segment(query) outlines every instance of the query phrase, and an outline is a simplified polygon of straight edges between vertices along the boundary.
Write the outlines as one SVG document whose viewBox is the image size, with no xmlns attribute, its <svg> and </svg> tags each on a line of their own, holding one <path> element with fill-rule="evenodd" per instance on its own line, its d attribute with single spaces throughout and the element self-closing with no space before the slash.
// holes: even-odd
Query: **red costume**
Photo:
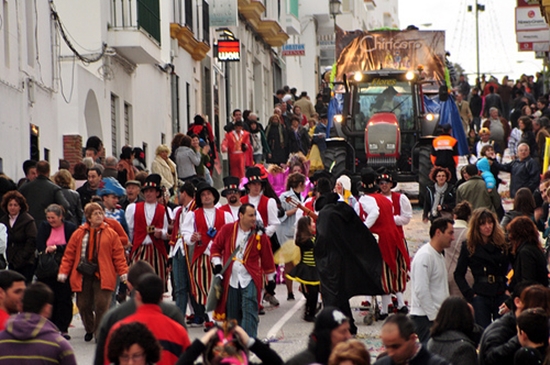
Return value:
<svg viewBox="0 0 550 365">
<path fill-rule="evenodd" d="M 239 135 L 236 130 L 226 133 L 223 143 L 223 146 L 222 150 L 227 151 L 229 159 L 230 175 L 242 179 L 245 175 L 245 167 L 253 165 L 253 154 L 252 156 L 253 149 L 250 140 L 250 136 L 249 132 L 242 130 Z M 243 145 L 245 145 L 246 149 L 243 149 Z"/>
<path fill-rule="evenodd" d="M 376 221 L 370 228 L 371 232 L 378 235 L 378 244 L 384 262 L 382 280 L 383 287 L 386 292 L 401 292 L 405 289 L 410 261 L 409 255 L 404 243 L 404 237 L 395 224 L 393 210 L 393 204 L 385 197 L 381 194 L 377 193 L 367 194 L 374 199 L 379 209 L 379 215 Z M 368 215 L 359 203 L 360 213 L 360 218 L 364 221 Z"/>
<path fill-rule="evenodd" d="M 8 313 L 1 309 L 0 310 L 0 331 L 1 331 L 5 329 L 5 325 L 10 316 Z"/>
<path fill-rule="evenodd" d="M 155 364 L 160 365 L 171 365 L 175 364 L 182 353 L 190 346 L 190 342 L 187 331 L 182 325 L 163 314 L 159 305 L 153 304 L 143 304 L 137 308 L 135 313 L 121 320 L 114 324 L 110 331 L 105 344 L 105 354 L 104 365 L 110 364 L 107 358 L 107 351 L 111 335 L 118 328 L 122 325 L 134 322 L 138 322 L 143 324 L 152 332 L 156 339 L 160 342 L 162 349 L 160 361 Z"/>
<path fill-rule="evenodd" d="M 189 245 L 184 245 L 189 267 L 191 292 L 198 304 L 205 305 L 207 298 L 210 284 L 213 276 L 213 272 L 209 256 L 204 254 L 208 246 L 210 239 L 208 233 L 209 227 L 206 221 L 203 208 L 199 208 L 194 211 L 195 223 L 195 231 L 199 233 L 203 239 L 209 241 L 201 242 L 196 242 L 194 246 L 192 259 L 190 259 Z M 213 226 L 217 231 L 216 236 L 219 236 L 220 231 L 226 223 L 224 211 L 216 208 L 215 219 Z"/>
<path fill-rule="evenodd" d="M 269 198 L 262 194 L 258 205 L 256 208 L 262 219 L 264 226 L 266 226 L 269 224 L 268 213 L 268 206 Z M 248 195 L 246 195 L 241 198 L 241 203 L 243 204 L 247 204 L 249 203 L 249 199 Z"/>
<path fill-rule="evenodd" d="M 266 234 L 259 235 L 251 235 L 247 243 L 242 263 L 252 278 L 258 294 L 258 303 L 261 303 L 262 281 L 262 274 L 269 274 L 275 272 L 275 267 L 270 242 Z M 223 266 L 227 261 L 235 249 L 237 236 L 239 227 L 239 221 L 234 223 L 225 225 L 218 234 L 211 249 L 211 257 L 220 257 Z M 216 320 L 224 320 L 226 316 L 226 309 L 227 295 L 229 291 L 229 284 L 233 265 L 232 261 L 227 270 L 223 276 L 223 293 L 214 312 L 213 318 Z"/>
</svg>

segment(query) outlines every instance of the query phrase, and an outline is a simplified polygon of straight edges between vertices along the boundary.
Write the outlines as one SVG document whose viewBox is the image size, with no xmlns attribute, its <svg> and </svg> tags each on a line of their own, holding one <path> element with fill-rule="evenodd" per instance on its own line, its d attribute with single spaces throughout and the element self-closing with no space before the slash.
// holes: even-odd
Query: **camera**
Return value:
<svg viewBox="0 0 550 365">
<path fill-rule="evenodd" d="M 210 227 L 207 232 L 207 234 L 210 238 L 214 238 L 216 236 L 217 232 L 216 228 L 214 227 Z"/>
</svg>

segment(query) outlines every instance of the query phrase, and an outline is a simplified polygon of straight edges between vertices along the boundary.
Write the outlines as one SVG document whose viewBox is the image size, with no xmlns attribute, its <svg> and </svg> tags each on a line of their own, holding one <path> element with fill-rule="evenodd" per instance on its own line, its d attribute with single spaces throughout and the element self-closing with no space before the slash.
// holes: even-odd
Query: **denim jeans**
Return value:
<svg viewBox="0 0 550 365">
<path fill-rule="evenodd" d="M 181 250 L 178 250 L 176 254 L 172 259 L 172 274 L 174 278 L 175 287 L 173 288 L 174 292 L 175 299 L 176 305 L 180 310 L 184 316 L 186 315 L 188 300 L 188 292 L 190 288 L 189 281 L 189 276 L 188 269 L 185 256 L 183 255 Z"/>
<path fill-rule="evenodd" d="M 239 287 L 238 289 L 229 286 L 229 287 L 226 309 L 227 319 L 236 319 L 238 323 L 250 337 L 257 337 L 257 333 L 259 320 L 259 306 L 256 286 L 252 280 L 250 283 L 244 288 Z"/>
<path fill-rule="evenodd" d="M 472 303 L 475 313 L 475 322 L 479 325 L 485 328 L 493 321 L 501 317 L 498 313 L 500 305 L 509 297 L 504 294 L 493 296 L 484 296 L 478 294 L 473 298 Z"/>
</svg>

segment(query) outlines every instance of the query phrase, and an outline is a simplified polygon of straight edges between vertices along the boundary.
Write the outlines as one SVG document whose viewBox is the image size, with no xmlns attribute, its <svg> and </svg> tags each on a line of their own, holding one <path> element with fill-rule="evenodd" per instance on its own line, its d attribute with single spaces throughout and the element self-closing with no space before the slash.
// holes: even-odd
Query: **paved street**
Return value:
<svg viewBox="0 0 550 365">
<path fill-rule="evenodd" d="M 281 305 L 277 308 L 273 308 L 266 304 L 266 315 L 260 317 L 259 338 L 269 340 L 273 348 L 285 359 L 306 348 L 308 336 L 314 325 L 302 320 L 305 300 L 299 293 L 297 284 L 294 288 L 296 301 L 286 301 L 286 288 L 284 284 L 279 284 L 276 291 Z M 360 297 L 351 298 L 352 307 L 356 308 L 354 315 L 358 329 L 357 338 L 365 342 L 373 358 L 383 349 L 379 337 L 381 322 L 376 322 L 372 325 L 368 326 L 362 323 L 366 312 L 357 309 L 364 298 Z M 83 339 L 85 333 L 79 316 L 75 315 L 73 322 L 74 328 L 70 328 L 71 343 L 75 350 L 79 364 L 85 365 L 92 364 L 94 356 L 95 346 L 94 342 L 86 343 Z M 405 226 L 405 234 L 411 256 L 414 256 L 419 247 L 429 239 L 428 225 L 421 222 L 422 211 L 418 206 L 414 206 L 413 217 L 409 225 Z M 417 184 L 401 184 L 396 188 L 402 191 L 413 194 L 417 194 Z M 202 328 L 188 328 L 191 340 L 201 337 L 204 333 Z M 505 210 L 511 209 L 511 200 L 503 200 Z M 509 174 L 500 173 L 500 177 L 505 181 L 509 182 Z M 508 185 L 503 185 L 500 190 L 504 191 L 508 190 Z M 405 300 L 409 300 L 409 292 L 405 291 Z M 461 165 L 466 162 L 461 160 Z"/>
</svg>

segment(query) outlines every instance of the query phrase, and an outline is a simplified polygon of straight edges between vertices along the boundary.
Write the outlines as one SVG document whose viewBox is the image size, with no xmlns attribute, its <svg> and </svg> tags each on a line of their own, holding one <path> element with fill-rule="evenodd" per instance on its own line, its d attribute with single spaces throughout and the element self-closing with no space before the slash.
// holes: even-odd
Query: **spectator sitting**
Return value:
<svg viewBox="0 0 550 365">
<path fill-rule="evenodd" d="M 548 344 L 548 316 L 542 308 L 532 308 L 521 313 L 517 319 L 517 332 L 518 339 L 522 347 L 516 351 L 514 358 L 514 365 L 535 364 L 541 364 L 544 358 Z"/>
</svg>

